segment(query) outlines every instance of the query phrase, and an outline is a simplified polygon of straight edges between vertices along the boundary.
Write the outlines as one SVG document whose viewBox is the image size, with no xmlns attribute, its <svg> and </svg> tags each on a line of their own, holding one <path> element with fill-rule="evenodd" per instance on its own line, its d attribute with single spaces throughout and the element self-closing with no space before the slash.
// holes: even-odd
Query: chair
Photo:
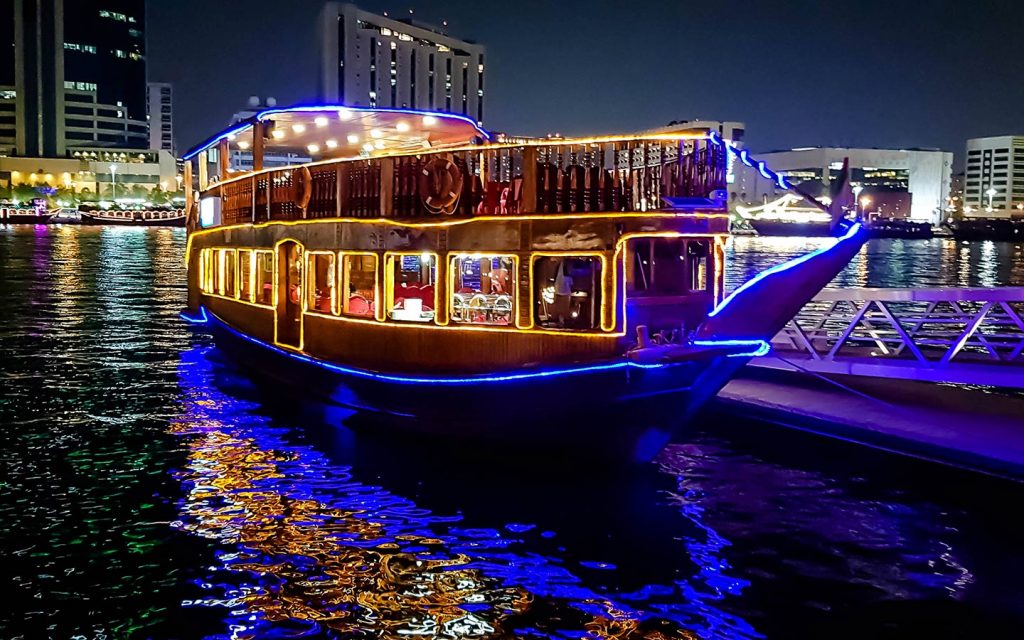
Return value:
<svg viewBox="0 0 1024 640">
<path fill-rule="evenodd" d="M 374 314 L 370 303 L 363 297 L 359 295 L 353 295 L 349 297 L 348 304 L 348 313 L 353 315 L 366 316 L 370 316 Z"/>
</svg>

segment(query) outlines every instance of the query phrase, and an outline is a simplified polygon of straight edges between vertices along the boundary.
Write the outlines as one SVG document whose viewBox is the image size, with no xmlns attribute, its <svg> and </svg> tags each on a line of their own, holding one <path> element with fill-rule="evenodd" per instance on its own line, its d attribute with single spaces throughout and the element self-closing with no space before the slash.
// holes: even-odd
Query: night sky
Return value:
<svg viewBox="0 0 1024 640">
<path fill-rule="evenodd" d="M 673 119 L 727 119 L 747 122 L 749 148 L 760 151 L 803 146 L 938 147 L 955 152 L 959 166 L 966 137 L 1024 133 L 1024 2 L 1017 0 L 857 0 L 853 1 L 795 0 L 773 2 L 726 0 L 642 2 L 508 0 L 401 3 L 364 0 L 359 7 L 396 16 L 413 8 L 418 19 L 436 24 L 448 19 L 449 34 L 477 41 L 487 46 L 485 127 L 519 134 L 625 132 L 662 125 Z M 276 96 L 281 104 L 313 100 L 316 91 L 317 47 L 314 25 L 323 0 L 148 0 L 149 79 L 175 83 L 177 142 L 183 149 L 221 128 L 251 95 Z"/>
</svg>

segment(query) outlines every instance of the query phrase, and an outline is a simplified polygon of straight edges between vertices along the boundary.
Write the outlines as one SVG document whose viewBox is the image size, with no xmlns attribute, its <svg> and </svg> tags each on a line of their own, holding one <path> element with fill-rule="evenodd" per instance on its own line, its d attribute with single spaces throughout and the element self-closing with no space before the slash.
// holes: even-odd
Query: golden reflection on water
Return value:
<svg viewBox="0 0 1024 640">
<path fill-rule="evenodd" d="M 285 452 L 262 447 L 256 438 L 234 435 L 208 418 L 203 420 L 183 419 L 172 424 L 172 433 L 189 437 L 189 464 L 183 478 L 192 485 L 183 504 L 179 529 L 237 547 L 237 551 L 220 556 L 226 570 L 257 576 L 257 584 L 231 591 L 233 596 L 227 603 L 213 597 L 185 604 L 242 608 L 268 622 L 309 621 L 338 633 L 381 638 L 436 637 L 509 637 L 514 617 L 528 613 L 535 596 L 520 587 L 509 587 L 468 565 L 474 560 L 463 553 L 450 553 L 442 539 L 421 535 L 389 534 L 387 509 L 374 504 L 373 495 L 366 496 L 367 509 L 337 509 L 311 496 L 295 497 L 277 488 L 290 482 L 281 465 L 296 461 Z M 606 600 L 586 603 L 603 609 L 607 615 L 586 615 L 582 625 L 591 638 L 694 638 L 672 625 L 669 631 L 642 624 Z M 216 410 L 216 400 L 197 400 L 208 409 Z M 309 479 L 296 479 L 294 487 Z"/>
</svg>

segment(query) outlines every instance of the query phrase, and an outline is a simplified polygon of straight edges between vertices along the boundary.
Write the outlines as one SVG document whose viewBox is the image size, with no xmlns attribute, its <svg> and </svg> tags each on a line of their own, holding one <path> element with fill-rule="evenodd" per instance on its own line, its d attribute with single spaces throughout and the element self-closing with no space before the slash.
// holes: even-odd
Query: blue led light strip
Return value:
<svg viewBox="0 0 1024 640">
<path fill-rule="evenodd" d="M 210 319 L 207 314 L 205 307 L 199 307 L 199 317 L 192 317 L 183 311 L 179 315 L 183 320 L 190 324 L 199 325 L 204 324 L 208 324 Z"/>
<path fill-rule="evenodd" d="M 714 317 L 719 313 L 735 298 L 741 293 L 749 289 L 770 275 L 787 270 L 834 249 L 839 246 L 845 241 L 852 238 L 860 232 L 862 227 L 861 223 L 854 223 L 844 235 L 836 239 L 833 244 L 821 248 L 784 263 L 775 266 L 763 271 L 736 289 L 709 313 L 708 317 Z"/>
<path fill-rule="evenodd" d="M 707 138 L 712 142 L 724 148 L 730 153 L 737 157 L 741 162 L 747 166 L 755 169 L 765 178 L 772 181 L 779 187 L 788 191 L 793 189 L 793 186 L 786 177 L 769 169 L 764 161 L 760 161 L 754 160 L 746 149 L 742 149 L 729 142 L 725 141 L 717 131 L 710 131 Z"/>
<path fill-rule="evenodd" d="M 214 146 L 223 140 L 243 132 L 252 127 L 254 122 L 262 122 L 269 119 L 274 115 L 301 112 L 311 113 L 316 112 L 335 112 L 346 111 L 354 113 L 388 113 L 403 114 L 413 116 L 431 116 L 439 118 L 460 120 L 470 124 L 485 140 L 492 140 L 492 135 L 471 118 L 461 114 L 411 109 L 381 108 L 350 106 L 338 104 L 328 105 L 297 105 L 289 107 L 266 109 L 205 141 L 181 157 L 185 161 L 190 160 L 200 153 Z"/>
<path fill-rule="evenodd" d="M 337 373 L 368 379 L 406 384 L 441 384 L 450 385 L 518 381 L 623 369 L 659 369 L 683 363 L 665 363 L 645 364 L 624 360 L 603 364 L 496 375 L 485 375 L 466 377 L 421 377 L 386 374 L 334 364 L 272 345 L 236 330 L 201 306 L 200 313 L 203 319 L 196 319 L 181 313 L 182 318 L 193 324 L 201 324 L 214 321 L 225 330 L 240 338 L 284 356 Z M 755 347 L 754 351 L 724 354 L 727 357 L 752 357 L 766 354 L 771 345 L 762 340 L 702 340 L 693 342 L 695 346 L 716 348 L 745 347 Z"/>
</svg>

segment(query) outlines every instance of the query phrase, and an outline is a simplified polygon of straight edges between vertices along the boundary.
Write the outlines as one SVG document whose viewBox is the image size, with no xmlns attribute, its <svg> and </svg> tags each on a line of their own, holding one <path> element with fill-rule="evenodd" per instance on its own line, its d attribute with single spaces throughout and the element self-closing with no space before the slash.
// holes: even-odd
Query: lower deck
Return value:
<svg viewBox="0 0 1024 640">
<path fill-rule="evenodd" d="M 699 324 L 722 295 L 725 235 L 718 217 L 649 213 L 578 220 L 482 219 L 413 225 L 386 221 L 330 220 L 221 227 L 191 234 L 188 255 L 190 308 L 204 306 L 225 322 L 251 337 L 326 360 L 379 371 L 480 373 L 557 363 L 600 361 L 620 356 L 635 343 L 635 327 L 644 324 L 668 340 L 681 340 Z"/>
</svg>

